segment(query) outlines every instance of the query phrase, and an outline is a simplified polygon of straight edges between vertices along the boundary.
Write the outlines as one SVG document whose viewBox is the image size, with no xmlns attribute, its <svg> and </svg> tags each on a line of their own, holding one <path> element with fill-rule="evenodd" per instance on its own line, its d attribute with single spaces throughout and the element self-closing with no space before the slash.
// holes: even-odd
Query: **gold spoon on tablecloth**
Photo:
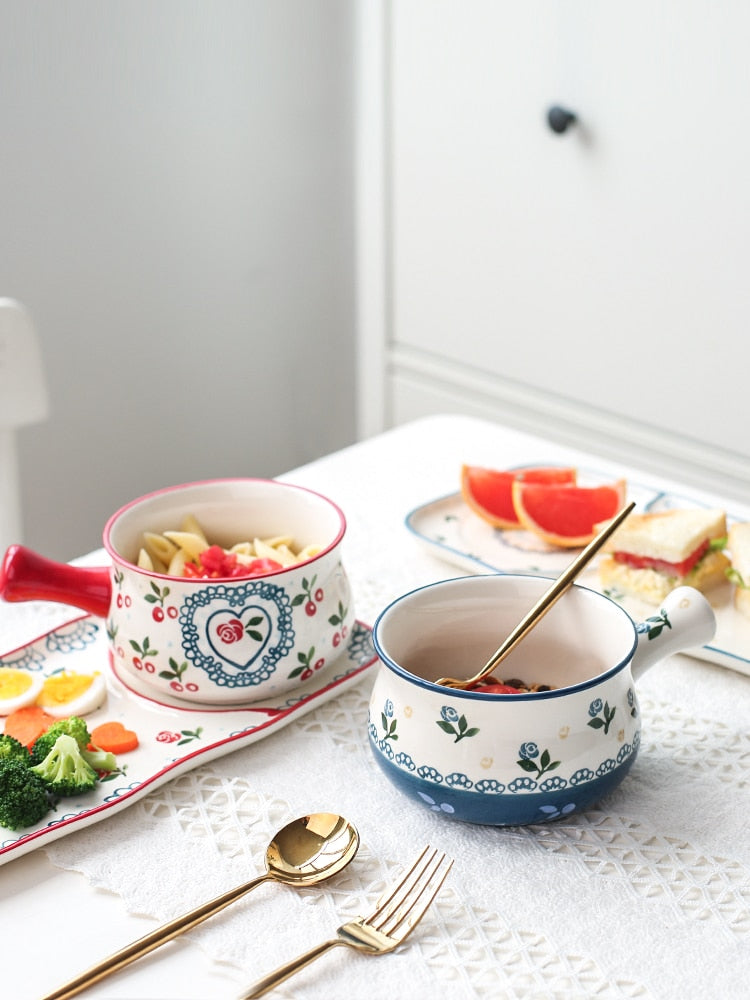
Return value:
<svg viewBox="0 0 750 1000">
<path fill-rule="evenodd" d="M 46 996 L 41 1000 L 67 1000 L 184 932 L 190 930 L 243 896 L 266 880 L 273 880 L 296 887 L 313 885 L 338 873 L 354 858 L 359 846 L 359 835 L 354 825 L 336 814 L 319 813 L 298 818 L 278 832 L 266 850 L 266 873 L 227 892 L 160 927 L 122 949 Z"/>
</svg>

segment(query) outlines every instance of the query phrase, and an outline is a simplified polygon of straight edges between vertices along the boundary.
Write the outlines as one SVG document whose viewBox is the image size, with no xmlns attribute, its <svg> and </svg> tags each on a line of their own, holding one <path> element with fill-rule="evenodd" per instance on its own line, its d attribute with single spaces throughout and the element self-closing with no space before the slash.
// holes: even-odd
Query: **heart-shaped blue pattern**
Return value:
<svg viewBox="0 0 750 1000">
<path fill-rule="evenodd" d="M 241 670 L 247 670 L 262 653 L 269 641 L 271 633 L 271 620 L 267 610 L 258 604 L 253 604 L 237 612 L 231 609 L 217 610 L 210 615 L 206 623 L 206 637 L 209 645 L 218 657 L 232 664 Z"/>
<path fill-rule="evenodd" d="M 285 589 L 257 578 L 241 586 L 221 584 L 208 585 L 188 596 L 181 607 L 179 620 L 182 628 L 182 646 L 187 659 L 206 673 L 209 679 L 218 687 L 253 687 L 270 678 L 275 672 L 278 664 L 294 647 L 295 635 L 292 618 L 292 606 Z"/>
</svg>

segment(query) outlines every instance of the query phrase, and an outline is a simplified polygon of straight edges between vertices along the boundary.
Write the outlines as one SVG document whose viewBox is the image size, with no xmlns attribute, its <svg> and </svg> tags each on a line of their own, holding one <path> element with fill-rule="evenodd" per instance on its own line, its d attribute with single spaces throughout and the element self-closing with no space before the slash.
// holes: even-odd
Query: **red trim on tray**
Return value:
<svg viewBox="0 0 750 1000">
<path fill-rule="evenodd" d="M 366 671 L 378 660 L 377 654 L 351 672 L 312 692 L 286 709 L 273 709 L 265 707 L 239 706 L 216 709 L 206 708 L 184 708 L 157 701 L 141 694 L 124 683 L 111 665 L 111 651 L 109 657 L 113 674 L 129 693 L 167 709 L 178 711 L 224 714 L 228 712 L 258 712 L 273 713 L 271 717 L 258 724 L 199 748 L 177 759 L 131 788 L 105 802 L 69 817 L 51 821 L 42 828 L 21 836 L 11 843 L 0 846 L 0 856 L 7 854 L 63 828 L 88 819 L 111 809 L 118 804 L 139 796 L 152 787 L 166 783 L 165 777 L 174 771 L 226 745 L 241 741 L 292 716 L 302 707 Z M 27 642 L 0 656 L 3 659 L 32 645 L 66 627 L 93 616 L 84 614 L 56 626 Z M 371 627 L 355 618 L 356 624 L 371 632 Z M 18 832 L 8 830 L 8 835 Z M 0 836 L 4 828 L 0 828 Z"/>
</svg>

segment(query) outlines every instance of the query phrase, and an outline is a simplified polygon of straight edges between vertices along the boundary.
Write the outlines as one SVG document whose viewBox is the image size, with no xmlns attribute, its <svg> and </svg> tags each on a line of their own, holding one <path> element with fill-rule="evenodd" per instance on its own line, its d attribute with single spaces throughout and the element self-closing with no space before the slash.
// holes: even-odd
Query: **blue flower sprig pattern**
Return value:
<svg viewBox="0 0 750 1000">
<path fill-rule="evenodd" d="M 634 719 L 638 714 L 638 710 L 635 695 L 633 689 L 629 688 L 627 692 L 627 700 L 630 714 Z"/>
<path fill-rule="evenodd" d="M 519 759 L 517 763 L 522 769 L 528 773 L 535 773 L 539 779 L 546 773 L 555 769 L 560 765 L 560 761 L 552 761 L 550 751 L 546 749 L 540 754 L 539 748 L 535 742 L 524 742 L 519 749 Z"/>
<path fill-rule="evenodd" d="M 672 629 L 671 623 L 666 612 L 662 609 L 658 615 L 650 616 L 637 626 L 637 631 L 646 633 L 648 640 L 656 639 L 660 635 L 664 628 Z"/>
<path fill-rule="evenodd" d="M 443 706 L 441 710 L 441 718 L 435 722 L 443 731 L 455 737 L 454 743 L 458 742 L 462 739 L 475 736 L 480 732 L 479 727 L 469 727 L 465 715 L 460 715 L 452 706 Z"/>
<path fill-rule="evenodd" d="M 394 706 L 390 699 L 386 701 L 383 712 L 381 714 L 381 723 L 384 730 L 384 741 L 389 739 L 395 741 L 399 738 L 396 732 L 397 726 L 397 720 L 393 718 L 394 712 Z"/>
<path fill-rule="evenodd" d="M 591 728 L 598 729 L 602 729 L 605 736 L 608 732 L 612 721 L 616 712 L 616 707 L 610 707 L 609 703 L 598 698 L 590 703 L 588 712 L 591 717 L 587 723 Z"/>
</svg>

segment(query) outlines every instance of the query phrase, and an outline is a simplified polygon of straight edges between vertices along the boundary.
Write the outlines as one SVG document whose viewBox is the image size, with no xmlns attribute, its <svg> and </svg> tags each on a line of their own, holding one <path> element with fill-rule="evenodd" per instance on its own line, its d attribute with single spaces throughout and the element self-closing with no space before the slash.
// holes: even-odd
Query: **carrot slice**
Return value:
<svg viewBox="0 0 750 1000">
<path fill-rule="evenodd" d="M 137 733 L 127 729 L 121 722 L 105 722 L 91 729 L 91 745 L 105 751 L 108 751 L 116 755 L 137 749 L 139 742 Z"/>
<path fill-rule="evenodd" d="M 45 712 L 40 706 L 30 705 L 17 709 L 8 715 L 5 720 L 4 730 L 5 734 L 12 736 L 31 749 L 36 741 L 51 725 L 59 720 Z"/>
</svg>

